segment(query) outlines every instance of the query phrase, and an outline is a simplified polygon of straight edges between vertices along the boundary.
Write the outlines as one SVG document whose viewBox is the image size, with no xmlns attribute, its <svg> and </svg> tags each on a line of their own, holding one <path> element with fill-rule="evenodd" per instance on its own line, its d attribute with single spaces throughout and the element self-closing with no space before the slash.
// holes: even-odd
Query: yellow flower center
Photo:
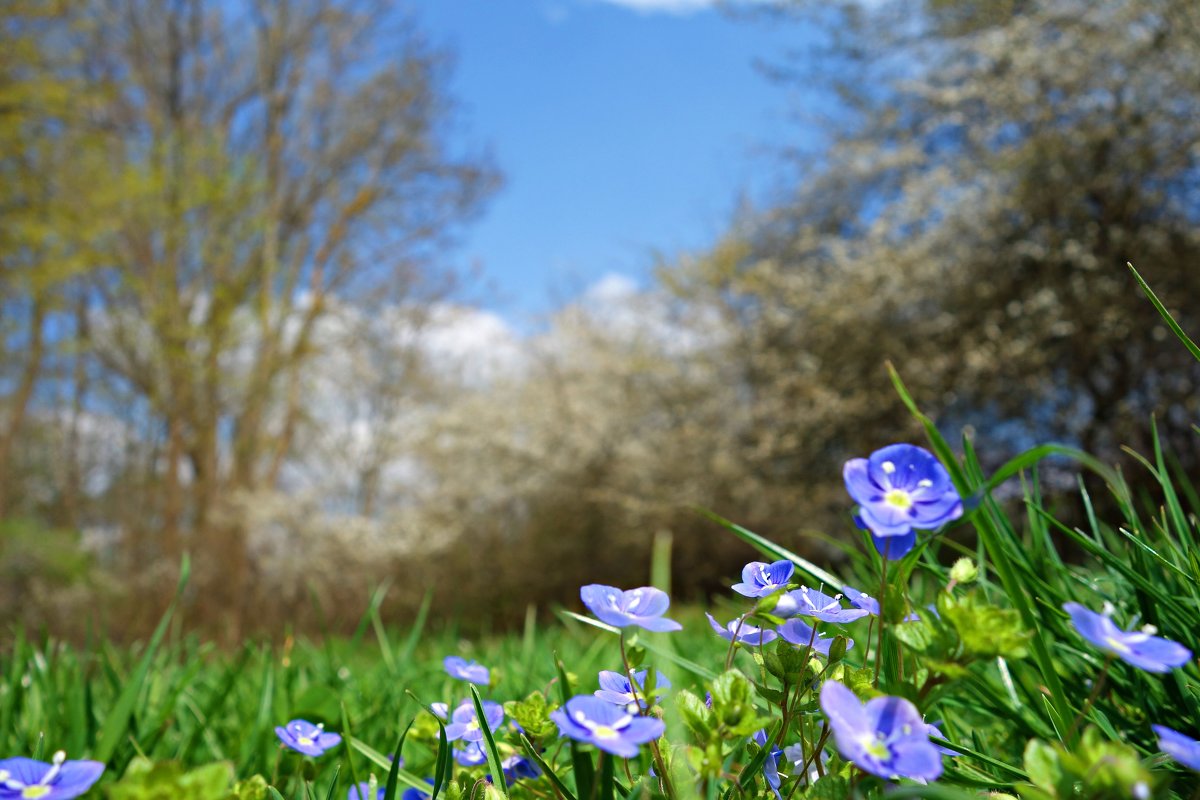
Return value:
<svg viewBox="0 0 1200 800">
<path fill-rule="evenodd" d="M 899 489 L 892 489 L 887 492 L 884 497 L 885 502 L 892 506 L 902 510 L 906 510 L 912 506 L 912 500 L 910 496 L 906 491 Z"/>
<path fill-rule="evenodd" d="M 1131 652 L 1131 648 L 1123 642 L 1113 637 L 1109 636 L 1104 639 L 1109 648 L 1116 653 L 1121 654 L 1127 654 Z"/>
<path fill-rule="evenodd" d="M 51 787 L 43 785 L 26 786 L 21 793 L 21 797 L 27 800 L 35 800 L 43 797 L 51 792 Z"/>
<path fill-rule="evenodd" d="M 877 734 L 865 734 L 861 740 L 863 746 L 867 753 L 873 757 L 880 760 L 886 760 L 891 756 L 890 751 L 885 741 Z"/>
<path fill-rule="evenodd" d="M 305 746 L 311 746 L 314 744 L 314 740 L 308 737 L 300 736 L 297 740 L 300 745 Z"/>
<path fill-rule="evenodd" d="M 605 739 L 619 738 L 618 732 L 614 729 L 608 726 L 602 725 L 598 725 L 593 728 L 592 733 L 596 738 Z"/>
</svg>

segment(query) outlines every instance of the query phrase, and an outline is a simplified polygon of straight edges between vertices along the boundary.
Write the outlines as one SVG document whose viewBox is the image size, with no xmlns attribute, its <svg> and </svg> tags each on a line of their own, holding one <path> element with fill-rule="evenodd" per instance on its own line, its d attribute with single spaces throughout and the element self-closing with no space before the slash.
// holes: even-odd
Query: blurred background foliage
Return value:
<svg viewBox="0 0 1200 800">
<path fill-rule="evenodd" d="M 151 626 L 186 550 L 196 563 L 184 617 L 232 639 L 259 629 L 343 630 L 359 619 L 372 586 L 389 579 L 388 614 L 410 614 L 432 587 L 438 611 L 488 626 L 522 620 L 528 606 L 573 601 L 582 582 L 643 583 L 653 536 L 672 535 L 677 593 L 691 596 L 716 587 L 749 554 L 692 511 L 707 506 L 801 553 L 828 559 L 849 527 L 840 464 L 886 443 L 918 436 L 882 371 L 888 359 L 949 433 L 965 428 L 996 462 L 1039 440 L 1063 440 L 1117 462 L 1125 445 L 1145 452 L 1153 413 L 1182 473 L 1200 479 L 1195 433 L 1200 372 L 1138 292 L 1124 264 L 1134 262 L 1186 330 L 1200 330 L 1200 7 L 1189 0 L 776 3 L 738 10 L 827 31 L 819 69 L 779 54 L 770 68 L 785 103 L 788 85 L 819 85 L 838 98 L 839 113 L 800 122 L 824 127 L 829 145 L 813 154 L 776 141 L 780 188 L 770 203 L 743 209 L 711 250 L 665 257 L 649 290 L 610 285 L 558 311 L 543 330 L 516 341 L 495 335 L 485 357 L 463 355 L 444 334 L 472 314 L 456 297 L 443 255 L 501 182 L 485 152 L 456 152 L 445 143 L 455 110 L 444 84 L 449 58 L 380 1 L 302 0 L 233 4 L 195 0 L 14 0 L 4 5 L 0 79 L 0 600 L 7 616 L 79 636 L 95 625 L 131 637 Z"/>
</svg>

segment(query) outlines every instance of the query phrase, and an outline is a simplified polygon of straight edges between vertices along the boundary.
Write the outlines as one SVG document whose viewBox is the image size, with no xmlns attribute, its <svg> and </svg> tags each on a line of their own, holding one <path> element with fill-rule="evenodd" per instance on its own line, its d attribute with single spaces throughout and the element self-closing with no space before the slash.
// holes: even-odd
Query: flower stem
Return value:
<svg viewBox="0 0 1200 800">
<path fill-rule="evenodd" d="M 1077 729 L 1100 695 L 1103 688 L 1113 660 L 1113 655 L 1108 655 L 1101 671 L 1094 683 L 1092 690 L 1084 704 L 1072 722 L 1065 741 L 1073 741 Z"/>
<path fill-rule="evenodd" d="M 646 708 L 644 709 L 638 699 L 638 687 L 634 673 L 628 659 L 625 643 L 625 630 L 621 628 L 619 638 L 621 659 L 632 690 L 634 694 L 634 704 L 637 708 L 639 715 L 645 716 L 649 710 L 649 698 L 646 698 Z M 671 800 L 675 800 L 676 794 L 660 750 L 656 741 L 649 743 L 654 762 L 658 770 L 662 787 L 664 791 Z"/>
<path fill-rule="evenodd" d="M 737 626 L 734 629 L 727 652 L 724 669 L 724 671 L 728 671 L 731 667 L 734 656 L 739 634 L 746 619 L 750 612 L 748 612 L 739 618 Z M 761 645 L 762 637 L 760 632 L 759 640 Z"/>
<path fill-rule="evenodd" d="M 882 655 L 885 621 L 885 607 L 888 558 L 884 552 L 882 562 L 880 592 L 878 597 L 879 609 L 879 628 L 875 659 L 875 669 L 873 685 L 877 688 L 879 683 L 880 669 L 882 661 Z"/>
</svg>

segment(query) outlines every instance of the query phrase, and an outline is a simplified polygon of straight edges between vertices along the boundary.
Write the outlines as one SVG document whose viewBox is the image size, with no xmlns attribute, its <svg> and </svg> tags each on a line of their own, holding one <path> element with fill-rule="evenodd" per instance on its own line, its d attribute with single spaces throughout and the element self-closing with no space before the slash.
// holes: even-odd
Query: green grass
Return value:
<svg viewBox="0 0 1200 800">
<path fill-rule="evenodd" d="M 728 651 L 696 608 L 673 608 L 685 631 L 625 637 L 625 652 L 670 677 L 674 687 L 660 706 L 668 731 L 652 761 L 670 783 L 652 779 L 649 749 L 628 763 L 596 757 L 593 748 L 557 739 L 545 712 L 575 694 L 593 691 L 598 669 L 620 669 L 619 631 L 566 608 L 547 623 L 531 613 L 522 633 L 461 642 L 454 628 L 426 629 L 427 603 L 412 621 L 382 619 L 383 586 L 373 594 L 354 637 L 273 645 L 250 642 L 230 652 L 185 635 L 172 607 L 146 645 L 122 649 L 100 639 L 82 648 L 15 633 L 0 670 L 0 753 L 45 758 L 58 749 L 107 762 L 109 790 L 131 764 L 176 762 L 188 768 L 224 761 L 238 778 L 263 777 L 269 785 L 186 795 L 182 779 L 169 778 L 163 794 L 127 792 L 121 798 L 340 798 L 351 784 L 373 777 L 391 800 L 408 786 L 451 798 L 507 794 L 503 786 L 483 791 L 481 767 L 467 772 L 452 762 L 444 728 L 424 704 L 522 700 L 537 692 L 523 737 L 508 727 L 484 731 L 489 770 L 521 752 L 550 774 L 512 787 L 511 796 L 595 800 L 623 797 L 772 797 L 761 774 L 766 753 L 746 740 L 757 728 L 832 756 L 815 786 L 786 775 L 783 791 L 793 798 L 880 797 L 885 783 L 842 761 L 821 733 L 817 688 L 824 680 L 839 679 L 864 698 L 885 694 L 906 698 L 941 726 L 951 750 L 938 784 L 890 786 L 888 797 L 970 798 L 1001 791 L 1029 798 L 1194 797 L 1200 790 L 1198 778 L 1159 751 L 1151 723 L 1200 734 L 1200 671 L 1195 660 L 1162 676 L 1107 658 L 1075 632 L 1061 606 L 1070 600 L 1097 610 L 1111 602 L 1122 627 L 1147 624 L 1198 653 L 1200 644 L 1200 495 L 1154 436 L 1152 453 L 1131 455 L 1140 473 L 1135 481 L 1085 453 L 1058 445 L 1038 446 L 985 475 L 973 440 L 951 444 L 892 371 L 893 384 L 956 483 L 967 513 L 947 531 L 925 536 L 905 559 L 884 564 L 864 535 L 845 529 L 850 559 L 832 567 L 815 564 L 708 510 L 708 518 L 765 555 L 795 563 L 797 582 L 835 590 L 848 583 L 880 597 L 885 622 L 867 618 L 839 631 L 856 643 L 845 655 L 813 660 L 786 647 Z M 346 744 L 316 761 L 280 750 L 272 728 L 298 716 L 342 732 Z M 1039 486 L 1038 472 L 1047 458 L 1075 464 L 1083 524 L 1066 523 Z M 493 684 L 479 694 L 444 674 L 440 663 L 446 654 L 464 654 L 493 668 Z M 756 623 L 771 623 L 770 602 L 756 608 L 734 595 L 714 599 L 712 612 L 722 622 L 753 609 Z M 654 585 L 669 586 L 669 540 L 662 539 L 648 568 Z M 979 568 L 967 585 L 952 585 L 950 565 L 965 557 Z M 1185 345 L 1200 354 L 1146 285 L 1141 286 Z M 994 491 L 1020 486 L 1021 502 L 998 503 Z M 401 769 L 386 756 L 398 750 L 407 760 Z M 701 699 L 708 688 L 716 699 L 710 711 Z M 903 621 L 914 608 L 923 618 Z"/>
</svg>

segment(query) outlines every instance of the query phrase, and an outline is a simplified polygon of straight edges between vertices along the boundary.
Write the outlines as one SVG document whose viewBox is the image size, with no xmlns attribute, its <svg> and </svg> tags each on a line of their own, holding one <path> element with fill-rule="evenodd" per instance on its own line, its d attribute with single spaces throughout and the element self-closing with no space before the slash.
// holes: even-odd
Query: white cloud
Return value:
<svg viewBox="0 0 1200 800">
<path fill-rule="evenodd" d="M 686 14 L 694 13 L 717 5 L 721 0 L 599 0 L 597 1 L 620 6 L 645 14 L 657 13 Z"/>
</svg>

